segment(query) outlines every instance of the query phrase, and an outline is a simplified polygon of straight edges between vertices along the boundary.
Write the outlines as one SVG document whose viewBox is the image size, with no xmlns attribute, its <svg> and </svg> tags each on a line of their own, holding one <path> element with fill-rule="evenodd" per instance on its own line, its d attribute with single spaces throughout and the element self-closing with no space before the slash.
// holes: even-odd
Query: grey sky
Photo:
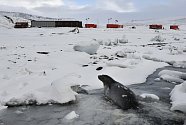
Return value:
<svg viewBox="0 0 186 125">
<path fill-rule="evenodd" d="M 74 18 L 82 20 L 84 20 L 89 17 L 92 22 L 100 21 L 105 22 L 103 21 L 107 21 L 107 19 L 111 17 L 115 19 L 117 19 L 121 22 L 136 19 L 160 18 L 175 17 L 182 16 L 186 16 L 186 9 L 185 4 L 186 6 L 186 0 L 0 0 L 0 10 L 26 12 L 26 13 L 35 14 L 43 16 L 66 18 Z"/>
</svg>

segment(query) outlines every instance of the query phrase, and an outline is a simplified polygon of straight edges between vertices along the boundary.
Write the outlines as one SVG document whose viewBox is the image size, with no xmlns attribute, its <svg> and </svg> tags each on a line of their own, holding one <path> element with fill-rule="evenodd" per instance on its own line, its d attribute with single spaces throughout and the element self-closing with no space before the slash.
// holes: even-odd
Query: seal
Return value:
<svg viewBox="0 0 186 125">
<path fill-rule="evenodd" d="M 110 76 L 106 75 L 100 75 L 99 74 L 98 79 L 102 81 L 104 85 L 104 94 L 108 99 L 112 101 L 117 105 L 124 110 L 131 109 L 131 108 L 136 109 L 137 109 L 139 104 L 136 98 L 136 96 L 130 89 L 118 82 L 112 79 Z"/>
</svg>

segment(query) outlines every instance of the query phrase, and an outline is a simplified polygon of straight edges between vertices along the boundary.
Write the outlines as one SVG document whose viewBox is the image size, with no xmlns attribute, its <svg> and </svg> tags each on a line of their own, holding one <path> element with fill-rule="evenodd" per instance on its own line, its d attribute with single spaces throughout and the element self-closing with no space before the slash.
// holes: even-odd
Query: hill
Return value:
<svg viewBox="0 0 186 125">
<path fill-rule="evenodd" d="M 68 18 L 53 18 L 40 16 L 23 13 L 17 12 L 12 12 L 0 11 L 0 27 L 5 27 L 9 28 L 13 27 L 15 22 L 20 22 L 18 21 L 29 22 L 30 24 L 31 20 L 74 20 L 76 19 Z"/>
</svg>

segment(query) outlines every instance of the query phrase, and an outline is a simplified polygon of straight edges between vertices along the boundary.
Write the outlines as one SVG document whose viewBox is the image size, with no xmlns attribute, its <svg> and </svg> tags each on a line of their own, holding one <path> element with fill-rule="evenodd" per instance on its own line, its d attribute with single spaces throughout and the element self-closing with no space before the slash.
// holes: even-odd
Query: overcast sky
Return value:
<svg viewBox="0 0 186 125">
<path fill-rule="evenodd" d="M 170 17 L 177 17 L 182 16 L 180 17 L 186 16 L 186 0 L 0 0 L 0 10 L 7 11 L 16 11 L 45 16 L 51 17 L 68 18 L 75 18 L 81 20 L 85 20 L 86 18 L 90 18 L 89 22 L 95 23 L 98 21 L 103 22 L 107 22 L 108 17 L 109 18 L 113 18 L 113 20 L 118 20 L 121 22 L 125 22 L 130 20 L 147 19 L 167 18 Z"/>
</svg>

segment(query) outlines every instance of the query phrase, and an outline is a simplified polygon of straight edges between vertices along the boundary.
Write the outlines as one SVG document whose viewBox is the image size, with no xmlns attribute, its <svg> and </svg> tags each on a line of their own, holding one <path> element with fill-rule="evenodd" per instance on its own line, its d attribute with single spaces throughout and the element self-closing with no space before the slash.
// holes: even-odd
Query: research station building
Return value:
<svg viewBox="0 0 186 125">
<path fill-rule="evenodd" d="M 14 28 L 28 28 L 28 22 L 16 22 L 14 26 Z"/>
<path fill-rule="evenodd" d="M 163 26 L 160 24 L 151 24 L 150 26 L 149 24 L 149 29 L 163 29 Z"/>
<path fill-rule="evenodd" d="M 45 27 L 77 27 L 82 28 L 82 22 L 80 21 L 40 21 L 32 20 L 31 23 L 31 27 L 40 27 L 38 28 Z"/>
</svg>

